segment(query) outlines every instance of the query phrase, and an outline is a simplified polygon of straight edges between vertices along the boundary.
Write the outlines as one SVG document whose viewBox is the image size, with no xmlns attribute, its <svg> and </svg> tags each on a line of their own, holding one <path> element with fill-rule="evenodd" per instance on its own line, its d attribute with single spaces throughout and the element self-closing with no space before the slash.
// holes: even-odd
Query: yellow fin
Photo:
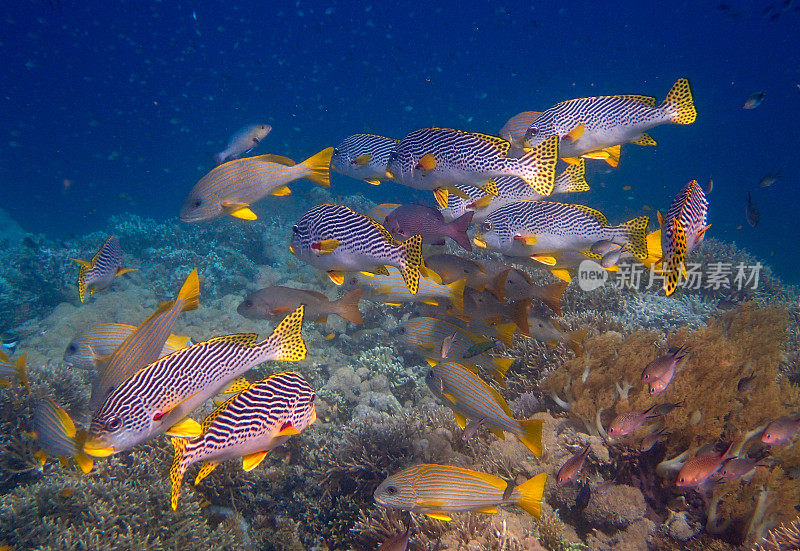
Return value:
<svg viewBox="0 0 800 551">
<path fill-rule="evenodd" d="M 531 246 L 531 245 L 535 245 L 538 241 L 537 237 L 533 235 L 527 236 L 518 235 L 514 237 L 515 241 Z"/>
<path fill-rule="evenodd" d="M 427 363 L 432 367 L 436 366 L 438 363 L 439 362 L 435 359 L 431 358 L 426 358 Z"/>
<path fill-rule="evenodd" d="M 448 203 L 448 199 L 449 193 L 446 188 L 438 188 L 433 190 L 434 196 L 439 206 L 443 209 L 447 207 Z"/>
<path fill-rule="evenodd" d="M 341 242 L 336 239 L 326 239 L 319 242 L 312 244 L 311 248 L 315 250 L 319 255 L 329 254 L 333 252 L 340 246 Z"/>
<path fill-rule="evenodd" d="M 373 271 L 378 275 L 389 276 L 390 274 L 388 270 L 385 266 L 379 266 Z"/>
<path fill-rule="evenodd" d="M 452 518 L 448 515 L 444 513 L 438 512 L 428 512 L 430 513 L 425 513 L 425 515 L 431 518 L 438 520 L 446 521 L 448 522 L 452 520 Z"/>
<path fill-rule="evenodd" d="M 436 307 L 440 304 L 434 299 L 424 299 L 420 301 L 423 302 L 421 303 L 432 306 Z"/>
<path fill-rule="evenodd" d="M 277 431 L 276 436 L 291 436 L 295 435 L 300 434 L 300 430 L 290 424 L 289 424 L 283 428 L 278 432 Z"/>
<path fill-rule="evenodd" d="M 490 432 L 494 434 L 497 438 L 503 440 L 505 439 L 505 435 L 503 430 L 496 428 L 490 428 Z"/>
<path fill-rule="evenodd" d="M 229 213 L 231 216 L 246 220 L 252 221 L 257 219 L 256 215 L 253 211 L 246 207 L 244 207 L 232 211 Z"/>
<path fill-rule="evenodd" d="M 569 283 L 572 281 L 572 277 L 569 271 L 565 269 L 554 269 L 550 271 L 554 276 L 560 279 Z"/>
<path fill-rule="evenodd" d="M 421 276 L 432 280 L 438 284 L 442 284 L 442 280 L 440 275 L 431 269 L 426 266 L 422 261 L 419 268 Z"/>
<path fill-rule="evenodd" d="M 608 148 L 604 150 L 608 155 L 605 159 L 606 163 L 615 168 L 618 166 L 621 152 L 621 145 L 616 145 Z"/>
<path fill-rule="evenodd" d="M 429 172 L 436 168 L 437 163 L 435 157 L 433 153 L 429 153 L 422 156 L 418 162 L 416 166 L 417 169 L 425 172 Z"/>
<path fill-rule="evenodd" d="M 364 181 L 370 184 L 370 185 L 377 186 L 381 184 L 381 180 L 379 180 L 375 178 L 370 178 L 372 179 L 365 179 Z"/>
<path fill-rule="evenodd" d="M 525 511 L 537 518 L 541 516 L 541 504 L 547 477 L 545 472 L 535 476 L 524 483 L 514 488 L 511 495 L 513 501 Z"/>
<path fill-rule="evenodd" d="M 309 170 L 305 177 L 313 182 L 325 187 L 330 187 L 330 176 L 329 171 L 331 159 L 334 151 L 334 147 L 329 147 L 307 159 L 301 164 Z"/>
<path fill-rule="evenodd" d="M 520 420 L 519 422 L 523 431 L 517 435 L 521 442 L 533 453 L 540 458 L 543 450 L 542 439 L 542 434 L 543 420 Z"/>
<path fill-rule="evenodd" d="M 556 258 L 552 256 L 538 255 L 534 255 L 530 257 L 530 258 L 536 261 L 549 266 L 554 266 L 557 262 Z"/>
<path fill-rule="evenodd" d="M 295 166 L 296 163 L 292 159 L 282 156 L 274 154 L 265 154 L 253 158 L 260 161 L 271 162 L 288 166 Z"/>
<path fill-rule="evenodd" d="M 561 138 L 569 141 L 573 141 L 577 140 L 581 136 L 582 136 L 585 130 L 585 124 L 580 124 L 572 129 L 565 135 Z"/>
<path fill-rule="evenodd" d="M 116 275 L 119 276 L 123 275 L 130 272 L 137 271 L 137 269 L 135 268 L 121 268 L 117 270 Z"/>
<path fill-rule="evenodd" d="M 249 471 L 253 469 L 261 463 L 267 455 L 267 451 L 262 451 L 247 455 L 242 458 L 242 466 L 244 471 Z"/>
<path fill-rule="evenodd" d="M 664 223 L 664 218 L 660 210 L 657 210 L 656 215 L 657 213 L 657 220 L 659 225 L 663 227 Z"/>
<path fill-rule="evenodd" d="M 483 507 L 485 508 L 477 509 L 476 512 L 488 514 L 494 514 L 498 513 L 498 509 L 495 507 Z"/>
<path fill-rule="evenodd" d="M 487 194 L 478 199 L 471 202 L 468 206 L 468 208 L 479 210 L 488 207 L 494 197 L 490 194 Z"/>
<path fill-rule="evenodd" d="M 327 272 L 328 276 L 333 283 L 340 286 L 344 284 L 344 274 L 343 272 L 331 270 Z"/>
<path fill-rule="evenodd" d="M 630 142 L 631 143 L 642 146 L 656 146 L 657 142 L 649 135 L 646 133 L 642 133 L 638 138 Z"/>
<path fill-rule="evenodd" d="M 251 384 L 245 377 L 238 377 L 228 384 L 224 389 L 220 391 L 220 394 L 237 394 L 241 392 L 250 388 Z"/>
<path fill-rule="evenodd" d="M 696 119 L 697 115 L 690 87 L 689 82 L 685 77 L 677 80 L 667 95 L 664 101 L 659 108 L 667 111 L 673 114 L 671 122 L 675 124 L 692 124 Z"/>
<path fill-rule="evenodd" d="M 561 158 L 561 160 L 570 165 L 578 165 L 580 162 L 580 158 L 578 157 L 565 157 Z M 583 156 L 587 157 L 589 155 L 587 154 Z"/>
<path fill-rule="evenodd" d="M 355 158 L 352 163 L 360 167 L 366 166 L 372 159 L 372 154 L 366 153 Z"/>
<path fill-rule="evenodd" d="M 177 350 L 182 349 L 187 347 L 191 337 L 185 336 L 170 335 L 167 339 L 166 343 L 169 347 Z"/>
<path fill-rule="evenodd" d="M 384 302 L 385 305 L 397 307 L 402 305 L 402 303 L 396 302 L 390 302 L 386 301 L 388 302 Z"/>
<path fill-rule="evenodd" d="M 165 433 L 167 436 L 180 437 L 194 437 L 199 436 L 202 432 L 201 425 L 193 419 L 187 417 L 169 428 Z"/>
<path fill-rule="evenodd" d="M 499 194 L 499 190 L 495 181 L 490 179 L 486 184 L 478 187 L 491 196 L 496 196 Z M 472 198 L 467 195 L 466 197 L 461 197 L 468 200 Z"/>
<path fill-rule="evenodd" d="M 90 269 L 92 268 L 92 262 L 74 258 L 71 258 L 72 261 L 76 262 L 79 266 L 83 268 Z"/>
<path fill-rule="evenodd" d="M 194 481 L 194 485 L 196 485 L 210 474 L 216 467 L 219 463 L 212 461 L 205 461 L 198 472 Z"/>
<path fill-rule="evenodd" d="M 78 453 L 74 458 L 76 463 L 84 474 L 88 473 L 92 470 L 93 466 L 93 460 L 84 453 Z"/>
<path fill-rule="evenodd" d="M 283 186 L 273 190 L 271 194 L 274 196 L 286 196 L 291 194 L 291 189 L 287 186 Z"/>
</svg>

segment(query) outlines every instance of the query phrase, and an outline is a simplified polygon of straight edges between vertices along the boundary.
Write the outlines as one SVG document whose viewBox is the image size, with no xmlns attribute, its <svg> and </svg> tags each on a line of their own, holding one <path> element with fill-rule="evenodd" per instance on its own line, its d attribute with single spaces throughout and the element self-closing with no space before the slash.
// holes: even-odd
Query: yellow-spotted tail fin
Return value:
<svg viewBox="0 0 800 551">
<path fill-rule="evenodd" d="M 336 313 L 346 320 L 358 324 L 363 324 L 363 321 L 361 313 L 359 309 L 359 303 L 363 291 L 360 289 L 356 289 L 349 292 L 333 303 L 336 309 Z"/>
<path fill-rule="evenodd" d="M 670 253 L 664 262 L 663 269 L 665 277 L 663 285 L 663 288 L 667 296 L 671 295 L 675 290 L 681 273 L 685 270 L 685 261 L 687 246 L 685 231 L 680 221 L 674 217 L 672 231 L 672 245 Z"/>
<path fill-rule="evenodd" d="M 534 191 L 543 196 L 549 196 L 553 191 L 555 179 L 555 170 L 558 158 L 559 137 L 555 135 L 545 140 L 518 159 L 522 174 L 516 174 L 527 182 Z"/>
<path fill-rule="evenodd" d="M 522 432 L 517 435 L 521 442 L 533 453 L 540 458 L 543 452 L 542 441 L 542 432 L 543 420 L 520 420 L 519 422 L 522 428 Z"/>
<path fill-rule="evenodd" d="M 170 469 L 170 478 L 172 486 L 171 493 L 171 506 L 173 510 L 177 509 L 181 486 L 184 474 L 191 463 L 191 457 L 186 453 L 186 448 L 187 440 L 182 438 L 171 438 L 174 450 L 173 462 Z"/>
<path fill-rule="evenodd" d="M 330 187 L 330 177 L 329 170 L 331 158 L 334 151 L 334 147 L 329 147 L 312 156 L 301 163 L 308 171 L 305 177 L 310 180 L 324 187 Z"/>
<path fill-rule="evenodd" d="M 81 303 L 84 303 L 86 299 L 86 291 L 87 289 L 85 280 L 86 278 L 86 274 L 92 266 L 91 262 L 73 258 L 71 260 L 79 264 L 79 270 L 77 282 L 79 294 L 79 296 Z"/>
<path fill-rule="evenodd" d="M 671 123 L 684 125 L 691 124 L 695 122 L 697 115 L 688 79 L 682 78 L 677 80 L 667 95 L 664 101 L 659 107 L 669 113 Z"/>
<path fill-rule="evenodd" d="M 649 221 L 649 216 L 641 216 L 624 223 L 620 226 L 627 238 L 627 242 L 624 246 L 624 249 L 634 255 L 638 260 L 643 262 L 648 257 L 647 236 L 647 229 Z"/>
<path fill-rule="evenodd" d="M 535 476 L 524 483 L 516 487 L 511 493 L 511 500 L 527 512 L 537 518 L 541 516 L 541 504 L 547 477 L 545 472 Z"/>
<path fill-rule="evenodd" d="M 301 305 L 293 312 L 284 318 L 269 337 L 258 346 L 263 346 L 262 359 L 260 361 L 274 360 L 287 361 L 299 361 L 306 357 L 307 349 L 301 333 L 305 306 Z"/>
<path fill-rule="evenodd" d="M 589 191 L 590 188 L 585 178 L 585 170 L 586 164 L 585 160 L 581 158 L 576 164 L 571 164 L 556 178 L 553 189 L 553 193 L 568 193 Z"/>
<path fill-rule="evenodd" d="M 447 285 L 451 292 L 449 299 L 451 303 L 459 313 L 464 313 L 464 303 L 463 296 L 466 285 L 466 278 L 462 278 Z"/>
<path fill-rule="evenodd" d="M 415 294 L 418 292 L 420 273 L 420 269 L 422 265 L 422 237 L 416 234 L 404 242 L 397 244 L 401 252 L 400 266 L 398 267 L 405 282 L 411 294 Z"/>
<path fill-rule="evenodd" d="M 179 301 L 184 301 L 181 312 L 185 312 L 195 310 L 199 307 L 199 278 L 197 269 L 193 269 L 188 276 L 178 294 L 177 299 Z"/>
</svg>

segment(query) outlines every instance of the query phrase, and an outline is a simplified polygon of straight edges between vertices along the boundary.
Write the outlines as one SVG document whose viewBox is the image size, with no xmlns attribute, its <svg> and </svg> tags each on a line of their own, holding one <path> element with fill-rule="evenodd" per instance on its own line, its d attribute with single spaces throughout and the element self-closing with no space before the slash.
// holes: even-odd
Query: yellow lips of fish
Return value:
<svg viewBox="0 0 800 551">
<path fill-rule="evenodd" d="M 480 235 L 476 234 L 473 238 L 473 244 L 480 248 L 487 248 L 487 246 L 486 242 L 482 240 Z"/>
<path fill-rule="evenodd" d="M 95 437 L 88 440 L 84 445 L 84 452 L 95 457 L 107 457 L 113 455 L 115 451 L 114 447 L 107 444 L 103 438 Z"/>
</svg>

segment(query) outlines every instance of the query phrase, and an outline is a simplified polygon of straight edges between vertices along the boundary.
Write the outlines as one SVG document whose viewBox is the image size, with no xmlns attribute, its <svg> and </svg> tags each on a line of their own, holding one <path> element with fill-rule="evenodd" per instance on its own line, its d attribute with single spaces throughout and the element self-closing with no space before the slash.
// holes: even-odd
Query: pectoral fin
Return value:
<svg viewBox="0 0 800 551">
<path fill-rule="evenodd" d="M 429 172 L 436 168 L 437 164 L 433 153 L 429 153 L 422 156 L 416 166 L 416 169 L 426 172 Z"/>
<path fill-rule="evenodd" d="M 575 141 L 581 136 L 582 136 L 585 130 L 585 124 L 580 124 L 572 129 L 572 130 L 562 137 L 562 139 L 570 141 Z"/>
<path fill-rule="evenodd" d="M 515 235 L 514 240 L 521 243 L 525 245 L 535 245 L 538 241 L 537 236 L 529 236 Z"/>
<path fill-rule="evenodd" d="M 536 261 L 549 266 L 554 266 L 557 262 L 556 258 L 551 256 L 534 255 L 529 258 L 536 260 Z"/>
<path fill-rule="evenodd" d="M 244 471 L 249 471 L 253 469 L 261 463 L 267 455 L 267 451 L 261 451 L 248 455 L 244 456 L 242 460 L 242 466 Z"/>
<path fill-rule="evenodd" d="M 463 430 L 466 426 L 467 422 L 465 416 L 459 413 L 454 412 L 455 419 L 459 427 Z M 454 398 L 452 401 L 455 402 Z"/>
<path fill-rule="evenodd" d="M 447 208 L 449 194 L 448 190 L 444 188 L 438 188 L 433 190 L 434 195 L 438 205 L 442 208 Z"/>
<path fill-rule="evenodd" d="M 428 516 L 429 517 L 438 520 L 446 521 L 448 522 L 452 520 L 452 518 L 446 514 L 441 512 L 430 512 L 424 514 Z"/>
<path fill-rule="evenodd" d="M 364 181 L 370 184 L 370 185 L 377 186 L 381 184 L 381 180 L 376 179 L 372 178 L 373 179 L 365 179 Z"/>
<path fill-rule="evenodd" d="M 333 283 L 340 286 L 344 284 L 344 274 L 343 272 L 331 270 L 327 272 L 328 276 Z"/>
<path fill-rule="evenodd" d="M 315 243 L 310 247 L 318 253 L 316 254 L 322 255 L 329 254 L 333 252 L 338 248 L 341 243 L 338 239 L 326 239 Z"/>
<path fill-rule="evenodd" d="M 372 159 L 372 154 L 363 154 L 353 159 L 352 164 L 362 167 L 366 166 Z"/>
<path fill-rule="evenodd" d="M 252 221 L 257 219 L 256 215 L 253 211 L 246 207 L 234 210 L 229 213 L 231 216 L 246 220 Z"/>
<path fill-rule="evenodd" d="M 275 196 L 286 196 L 291 194 L 291 189 L 287 186 L 282 186 L 272 191 L 272 195 Z"/>
<path fill-rule="evenodd" d="M 196 421 L 187 417 L 169 428 L 165 433 L 167 436 L 178 437 L 195 437 L 202 434 L 202 426 Z"/>
</svg>

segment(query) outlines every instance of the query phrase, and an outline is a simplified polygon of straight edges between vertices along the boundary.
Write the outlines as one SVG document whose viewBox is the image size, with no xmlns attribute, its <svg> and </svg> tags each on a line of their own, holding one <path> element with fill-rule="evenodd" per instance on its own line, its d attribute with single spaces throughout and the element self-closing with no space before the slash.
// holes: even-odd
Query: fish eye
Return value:
<svg viewBox="0 0 800 551">
<path fill-rule="evenodd" d="M 121 418 L 117 417 L 111 417 L 113 418 L 109 419 L 106 425 L 109 430 L 114 431 L 118 430 L 122 426 L 122 422 Z"/>
<path fill-rule="evenodd" d="M 395 486 L 388 486 L 387 489 L 386 488 L 388 494 L 393 495 L 397 494 L 398 490 L 397 489 Z"/>
<path fill-rule="evenodd" d="M 199 198 L 195 200 L 193 204 L 195 208 L 196 207 L 200 207 L 202 204 L 202 200 Z"/>
<path fill-rule="evenodd" d="M 530 136 L 534 136 L 538 134 L 539 133 L 539 129 L 537 127 L 533 126 L 530 126 L 527 132 Z"/>
<path fill-rule="evenodd" d="M 297 225 L 293 225 L 292 228 L 292 230 L 294 234 L 298 234 L 299 232 L 299 227 Z"/>
<path fill-rule="evenodd" d="M 69 353 L 70 352 L 76 352 L 77 350 L 77 349 L 76 345 L 72 344 L 70 344 L 67 349 Z"/>
<path fill-rule="evenodd" d="M 679 482 L 683 483 L 685 481 L 685 477 L 680 477 Z"/>
<path fill-rule="evenodd" d="M 398 330 L 399 333 L 401 334 L 405 334 L 406 330 L 404 327 L 400 327 Z"/>
<path fill-rule="evenodd" d="M 389 160 L 390 162 L 396 160 L 398 157 L 398 155 L 396 151 L 394 151 L 389 154 Z"/>
<path fill-rule="evenodd" d="M 253 304 L 252 300 L 248 299 L 247 298 L 244 302 L 244 305 L 247 307 L 251 307 Z"/>
<path fill-rule="evenodd" d="M 485 220 L 481 226 L 482 231 L 487 232 L 491 231 L 492 229 L 492 224 L 491 222 L 487 220 L 486 222 Z"/>
</svg>

